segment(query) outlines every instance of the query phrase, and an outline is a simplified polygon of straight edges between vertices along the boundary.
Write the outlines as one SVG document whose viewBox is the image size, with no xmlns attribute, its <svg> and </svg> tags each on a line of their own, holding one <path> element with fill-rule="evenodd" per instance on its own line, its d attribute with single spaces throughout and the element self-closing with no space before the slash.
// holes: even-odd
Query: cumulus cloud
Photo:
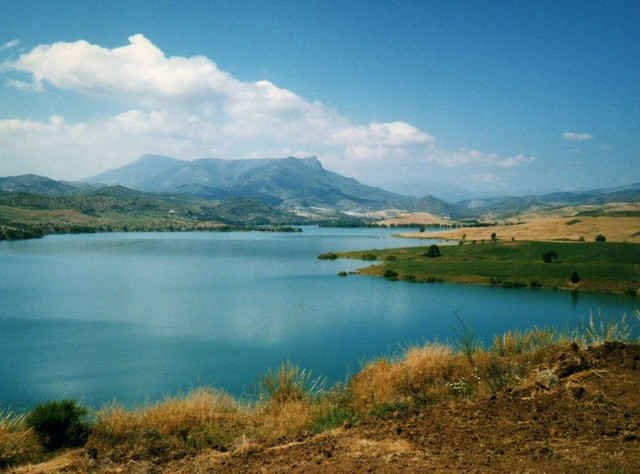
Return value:
<svg viewBox="0 0 640 474">
<path fill-rule="evenodd" d="M 203 56 L 184 57 L 167 55 L 142 34 L 135 34 L 125 46 L 108 48 L 82 40 L 39 45 L 2 66 L 12 74 L 26 76 L 28 80 L 9 78 L 4 84 L 25 91 L 42 91 L 49 87 L 67 90 L 98 100 L 107 99 L 121 104 L 122 113 L 90 121 L 70 123 L 59 117 L 40 122 L 22 118 L 0 120 L 0 156 L 3 166 L 13 165 L 17 172 L 29 170 L 69 177 L 79 177 L 126 163 L 142 153 L 153 152 L 188 159 L 206 156 L 230 158 L 300 154 L 316 154 L 327 165 L 337 171 L 357 175 L 364 160 L 380 163 L 404 160 L 419 172 L 434 164 L 448 167 L 464 165 L 508 168 L 532 162 L 535 158 L 519 155 L 504 158 L 495 154 L 463 149 L 451 152 L 437 147 L 433 136 L 409 123 L 399 120 L 361 124 L 355 123 L 320 102 L 306 99 L 267 80 L 243 81 L 222 69 L 212 60 Z"/>
<path fill-rule="evenodd" d="M 21 44 L 21 40 L 17 39 L 12 39 L 1 45 L 0 46 L 0 51 L 2 51 L 12 49 L 20 45 Z"/>
<path fill-rule="evenodd" d="M 592 135 L 588 133 L 567 132 L 563 132 L 562 136 L 565 140 L 572 141 L 587 141 L 592 139 Z"/>
</svg>

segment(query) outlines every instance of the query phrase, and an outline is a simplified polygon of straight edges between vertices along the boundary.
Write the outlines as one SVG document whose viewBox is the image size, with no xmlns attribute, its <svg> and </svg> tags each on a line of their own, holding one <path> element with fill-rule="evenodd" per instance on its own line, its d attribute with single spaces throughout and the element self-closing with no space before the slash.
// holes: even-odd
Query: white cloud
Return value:
<svg viewBox="0 0 640 474">
<path fill-rule="evenodd" d="M 574 141 L 587 141 L 592 139 L 592 135 L 588 133 L 567 132 L 563 132 L 562 136 L 565 140 Z"/>
<path fill-rule="evenodd" d="M 507 168 L 531 162 L 536 158 L 519 155 L 503 158 L 496 154 L 464 149 L 452 152 L 436 147 L 435 137 L 405 121 L 376 122 L 358 125 L 318 101 L 308 100 L 267 80 L 251 82 L 240 80 L 222 69 L 209 58 L 202 56 L 185 57 L 169 56 L 141 34 L 130 36 L 128 44 L 114 48 L 106 48 L 83 40 L 40 45 L 16 59 L 3 63 L 3 69 L 29 76 L 30 81 L 7 79 L 6 84 L 25 91 L 43 91 L 45 82 L 50 86 L 121 104 L 122 113 L 88 122 L 70 123 L 61 118 L 39 121 L 24 119 L 0 120 L 0 164 L 2 173 L 34 171 L 44 174 L 77 178 L 123 164 L 143 153 L 153 152 L 188 159 L 206 156 L 234 158 L 299 154 L 317 154 L 328 167 L 355 176 L 366 172 L 363 162 L 402 162 L 416 173 L 424 173 L 433 163 L 449 167 L 465 165 Z"/>
<path fill-rule="evenodd" d="M 36 81 L 31 82 L 18 80 L 14 79 L 7 79 L 5 83 L 7 86 L 12 87 L 16 89 L 24 91 L 37 92 L 42 92 L 44 89 L 41 83 Z"/>
<path fill-rule="evenodd" d="M 21 40 L 17 39 L 12 39 L 1 45 L 0 46 L 0 51 L 2 51 L 12 49 L 20 45 L 21 44 Z"/>
<path fill-rule="evenodd" d="M 462 148 L 454 152 L 444 152 L 437 150 L 427 156 L 427 160 L 435 162 L 447 167 L 470 166 L 494 166 L 504 168 L 510 168 L 522 164 L 528 164 L 534 162 L 536 158 L 532 156 L 525 156 L 521 154 L 504 158 L 495 153 L 486 153 L 472 149 Z"/>
</svg>

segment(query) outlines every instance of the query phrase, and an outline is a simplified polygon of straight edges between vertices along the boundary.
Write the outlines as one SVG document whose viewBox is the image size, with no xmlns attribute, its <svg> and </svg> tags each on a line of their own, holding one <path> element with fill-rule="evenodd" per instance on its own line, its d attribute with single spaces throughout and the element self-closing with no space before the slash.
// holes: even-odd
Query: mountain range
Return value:
<svg viewBox="0 0 640 474">
<path fill-rule="evenodd" d="M 611 202 L 640 202 L 640 183 L 624 186 L 575 192 L 558 192 L 541 195 L 513 196 L 466 200 L 450 203 L 428 194 L 421 198 L 399 194 L 363 184 L 356 180 L 325 169 L 317 158 L 294 158 L 226 160 L 209 158 L 187 161 L 156 155 L 145 155 L 125 166 L 105 172 L 81 182 L 59 181 L 31 174 L 0 178 L 0 193 L 25 194 L 63 198 L 79 195 L 97 197 L 102 193 L 121 198 L 136 192 L 145 193 L 145 199 L 165 199 L 169 196 L 202 200 L 240 203 L 242 209 L 254 209 L 258 215 L 276 216 L 279 221 L 285 216 L 277 213 L 296 209 L 326 209 L 337 212 L 354 211 L 373 211 L 383 209 L 400 209 L 408 211 L 420 211 L 459 219 L 490 215 L 503 216 L 531 210 L 556 206 L 591 204 L 599 205 Z"/>
<path fill-rule="evenodd" d="M 132 163 L 117 169 L 111 170 L 89 179 L 87 183 L 112 185 L 117 184 L 142 191 L 187 194 L 209 199 L 247 198 L 260 200 L 269 204 L 286 208 L 329 208 L 339 210 L 376 210 L 390 208 L 425 211 L 440 214 L 460 214 L 464 209 L 429 195 L 419 198 L 397 194 L 376 187 L 365 185 L 354 179 L 326 170 L 317 158 L 295 158 L 227 160 L 209 158 L 190 161 L 185 161 L 163 156 L 145 155 Z"/>
</svg>

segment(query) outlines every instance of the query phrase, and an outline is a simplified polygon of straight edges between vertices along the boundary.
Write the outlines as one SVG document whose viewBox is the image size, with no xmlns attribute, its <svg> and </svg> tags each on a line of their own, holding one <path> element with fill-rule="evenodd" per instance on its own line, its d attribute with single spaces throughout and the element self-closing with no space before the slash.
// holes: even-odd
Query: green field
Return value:
<svg viewBox="0 0 640 474">
<path fill-rule="evenodd" d="M 358 273 L 419 282 L 432 282 L 443 281 L 484 284 L 506 287 L 542 287 L 547 288 L 637 294 L 640 287 L 640 244 L 620 243 L 557 243 L 535 242 L 490 242 L 490 243 L 438 246 L 442 256 L 434 258 L 426 257 L 427 247 L 419 247 L 337 253 L 338 257 L 370 260 L 377 259 L 375 265 L 361 269 Z M 553 263 L 545 263 L 541 255 L 552 250 L 559 256 Z M 581 280 L 575 283 L 570 280 L 575 271 Z"/>
</svg>

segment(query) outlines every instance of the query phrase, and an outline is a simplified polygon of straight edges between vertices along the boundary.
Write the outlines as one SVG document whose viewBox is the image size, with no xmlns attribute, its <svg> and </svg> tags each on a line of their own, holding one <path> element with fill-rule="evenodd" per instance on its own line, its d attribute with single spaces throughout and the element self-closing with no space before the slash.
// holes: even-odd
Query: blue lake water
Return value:
<svg viewBox="0 0 640 474">
<path fill-rule="evenodd" d="M 337 277 L 337 272 L 367 265 L 359 261 L 319 261 L 315 256 L 326 251 L 426 245 L 421 241 L 392 238 L 391 231 L 378 229 L 322 229 L 309 226 L 302 234 L 276 233 L 126 233 L 51 236 L 38 240 L 0 243 L 0 405 L 22 411 L 40 401 L 70 397 L 96 407 L 113 399 L 131 406 L 146 403 L 202 385 L 215 385 L 237 395 L 251 395 L 259 376 L 286 359 L 336 382 L 358 370 L 362 362 L 379 355 L 394 353 L 415 342 L 454 339 L 458 328 L 456 313 L 484 339 L 510 328 L 545 326 L 572 327 L 596 309 L 614 315 L 632 312 L 640 303 L 633 297 L 501 288 L 447 284 L 414 284 L 361 276 Z"/>
</svg>

